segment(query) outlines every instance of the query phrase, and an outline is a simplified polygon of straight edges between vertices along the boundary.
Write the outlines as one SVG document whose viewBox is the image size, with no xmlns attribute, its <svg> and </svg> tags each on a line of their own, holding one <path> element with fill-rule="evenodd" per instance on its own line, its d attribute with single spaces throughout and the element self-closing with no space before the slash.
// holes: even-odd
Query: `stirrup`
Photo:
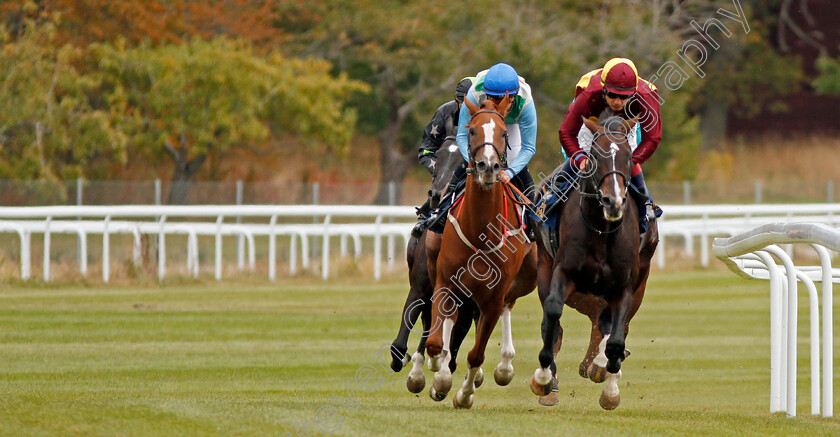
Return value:
<svg viewBox="0 0 840 437">
<path fill-rule="evenodd" d="M 415 238 L 418 239 L 421 237 L 426 228 L 425 223 L 428 218 L 423 214 L 418 212 L 418 220 L 412 229 L 410 235 Z"/>
</svg>

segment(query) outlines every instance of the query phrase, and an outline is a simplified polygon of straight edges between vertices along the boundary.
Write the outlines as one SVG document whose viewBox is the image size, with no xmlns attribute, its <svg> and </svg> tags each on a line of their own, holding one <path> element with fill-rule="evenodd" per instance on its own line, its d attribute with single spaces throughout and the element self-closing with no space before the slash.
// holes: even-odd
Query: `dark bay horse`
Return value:
<svg viewBox="0 0 840 437">
<path fill-rule="evenodd" d="M 429 273 L 426 250 L 426 235 L 432 231 L 425 230 L 419 239 L 411 238 L 407 246 L 406 257 L 409 270 L 409 279 L 410 289 L 403 310 L 399 332 L 391 347 L 392 360 L 391 368 L 397 372 L 410 363 L 412 367 L 406 383 L 408 389 L 413 393 L 419 393 L 425 386 L 425 377 L 422 369 L 424 358 L 425 345 L 431 325 L 431 310 L 433 286 Z M 436 153 L 436 163 L 430 195 L 432 209 L 437 208 L 442 195 L 452 180 L 456 169 L 464 162 L 453 136 L 449 135 Z M 460 345 L 471 327 L 471 322 L 478 314 L 473 301 L 468 301 L 462 309 L 463 316 L 456 324 L 453 331 L 452 350 L 453 357 L 457 356 Z M 406 354 L 409 336 L 413 333 L 419 337 L 419 346 L 413 355 Z M 450 363 L 450 369 L 453 373 L 457 369 L 454 358 Z M 414 327 L 419 316 L 422 322 L 422 330 Z"/>
<path fill-rule="evenodd" d="M 497 105 L 491 100 L 484 101 L 480 109 L 469 101 L 465 101 L 471 117 L 468 127 L 470 154 L 465 196 L 452 208 L 437 251 L 428 241 L 429 270 L 435 280 L 432 309 L 433 328 L 426 345 L 429 358 L 440 370 L 435 373 L 430 395 L 436 401 L 444 400 L 452 385 L 452 375 L 448 365 L 452 359 L 453 328 L 464 315 L 461 310 L 471 298 L 480 310 L 474 346 L 467 356 L 469 368 L 465 381 L 453 400 L 455 408 L 471 408 L 488 340 L 498 320 L 502 318 L 502 358 L 494 373 L 496 384 L 508 385 L 514 374 L 512 362 L 515 353 L 510 329 L 510 311 L 517 298 L 532 292 L 536 284 L 537 253 L 535 244 L 530 242 L 524 233 L 523 221 L 518 212 L 516 198 L 510 184 L 501 183 L 501 151 L 506 145 L 506 129 L 504 118 L 511 106 L 511 99 L 507 96 Z"/>
<path fill-rule="evenodd" d="M 563 339 L 560 321 L 564 303 L 589 316 L 593 323 L 589 348 L 580 367 L 580 373 L 597 382 L 607 381 L 599 402 L 603 409 L 615 409 L 620 401 L 618 383 L 622 361 L 626 358 L 625 340 L 631 318 L 635 315 L 643 299 L 652 256 L 658 243 L 658 230 L 655 222 L 649 224 L 648 231 L 639 238 L 639 217 L 637 207 L 628 194 L 632 153 L 626 138 L 632 124 L 614 117 L 599 124 L 584 119 L 584 124 L 596 135 L 588 156 L 590 167 L 581 179 L 579 188 L 571 192 L 560 214 L 560 243 L 557 252 L 552 254 L 544 240 L 540 240 L 539 293 L 544 312 L 542 326 L 543 347 L 539 355 L 540 366 L 531 378 L 531 387 L 545 405 L 556 403 L 556 397 L 548 399 L 557 388 L 555 356 Z"/>
</svg>

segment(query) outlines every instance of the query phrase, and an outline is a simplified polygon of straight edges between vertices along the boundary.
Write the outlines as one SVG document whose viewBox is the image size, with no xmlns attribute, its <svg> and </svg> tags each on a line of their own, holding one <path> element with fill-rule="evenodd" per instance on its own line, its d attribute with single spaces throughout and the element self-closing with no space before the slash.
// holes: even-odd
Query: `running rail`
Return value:
<svg viewBox="0 0 840 437">
<path fill-rule="evenodd" d="M 770 412 L 785 411 L 790 418 L 796 415 L 797 337 L 797 281 L 805 284 L 809 297 L 810 319 L 811 387 L 811 415 L 819 415 L 822 407 L 822 417 L 833 417 L 833 336 L 832 327 L 833 283 L 840 282 L 840 269 L 832 269 L 829 250 L 840 251 L 840 229 L 817 223 L 770 223 L 728 238 L 716 238 L 712 245 L 713 254 L 739 276 L 750 279 L 769 279 L 771 292 L 770 300 L 771 318 L 771 386 Z M 795 266 L 790 256 L 777 244 L 809 243 L 816 251 L 820 259 L 820 266 Z M 822 281 L 822 388 L 819 382 L 819 300 L 814 281 Z M 777 265 L 771 256 L 776 256 L 783 265 Z M 819 397 L 822 390 L 822 403 Z"/>
</svg>

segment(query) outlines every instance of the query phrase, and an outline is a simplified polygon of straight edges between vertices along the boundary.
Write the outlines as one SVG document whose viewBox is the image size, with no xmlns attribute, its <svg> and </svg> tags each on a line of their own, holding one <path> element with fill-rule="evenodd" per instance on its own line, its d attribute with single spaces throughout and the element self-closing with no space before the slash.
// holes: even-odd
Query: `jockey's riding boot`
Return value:
<svg viewBox="0 0 840 437">
<path fill-rule="evenodd" d="M 650 194 L 646 187 L 643 175 L 643 173 L 641 173 L 631 177 L 631 184 L 634 188 L 630 190 L 632 196 L 636 201 L 639 208 L 644 210 L 644 217 L 647 222 L 651 222 L 662 215 L 662 210 L 654 203 Z"/>
<path fill-rule="evenodd" d="M 428 218 L 431 211 L 430 203 L 432 199 L 427 198 L 426 202 L 421 206 L 416 208 L 416 213 L 418 217 L 418 221 L 414 226 L 411 232 L 411 236 L 415 238 L 420 238 L 423 232 L 426 228 L 425 223 Z"/>
</svg>

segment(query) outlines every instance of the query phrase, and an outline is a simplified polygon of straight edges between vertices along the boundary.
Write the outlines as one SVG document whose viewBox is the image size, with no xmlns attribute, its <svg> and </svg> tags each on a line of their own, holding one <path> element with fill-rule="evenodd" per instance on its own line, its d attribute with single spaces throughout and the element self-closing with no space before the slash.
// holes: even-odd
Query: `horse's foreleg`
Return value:
<svg viewBox="0 0 840 437">
<path fill-rule="evenodd" d="M 466 379 L 454 398 L 453 403 L 456 408 L 471 408 L 473 401 L 473 395 L 476 389 L 475 380 L 485 359 L 485 351 L 490 336 L 502 312 L 503 304 L 500 299 L 499 303 L 493 302 L 489 303 L 487 308 L 484 307 L 476 327 L 476 339 L 475 344 L 468 354 L 467 360 L 469 365 L 469 370 Z"/>
<path fill-rule="evenodd" d="M 559 263 L 553 270 L 548 290 L 544 290 L 544 281 L 540 280 L 540 293 L 543 309 L 543 317 L 541 329 L 543 346 L 539 354 L 540 368 L 536 369 L 531 381 L 531 388 L 534 393 L 540 396 L 548 395 L 552 390 L 553 376 L 551 367 L 554 362 L 554 349 L 555 343 L 560 334 L 560 320 L 567 291 L 567 285 Z"/>
<path fill-rule="evenodd" d="M 501 386 L 505 386 L 509 384 L 513 378 L 514 374 L 514 369 L 512 363 L 515 356 L 515 350 L 512 339 L 511 320 L 511 314 L 510 307 L 506 306 L 502 309 L 501 318 L 502 335 L 501 360 L 494 372 L 494 378 L 497 384 Z"/>
<path fill-rule="evenodd" d="M 603 343 L 604 354 L 607 360 L 606 366 L 607 374 L 606 379 L 607 383 L 601 395 L 599 402 L 603 409 L 611 410 L 617 407 L 620 401 L 618 382 L 621 377 L 621 362 L 625 357 L 625 328 L 630 314 L 633 301 L 633 291 L 632 287 L 627 287 L 618 299 L 608 302 L 612 318 L 610 325 L 612 329 L 609 335 L 605 336 Z"/>
<path fill-rule="evenodd" d="M 453 327 L 458 317 L 458 308 L 459 304 L 447 287 L 437 287 L 435 291 L 432 306 L 433 332 L 438 321 L 442 322 L 441 327 L 430 335 L 426 344 L 430 362 L 430 366 L 435 372 L 433 384 L 430 390 L 430 397 L 436 401 L 440 401 L 444 399 L 451 388 L 452 380 L 449 365 L 451 358 L 451 340 Z"/>
</svg>

